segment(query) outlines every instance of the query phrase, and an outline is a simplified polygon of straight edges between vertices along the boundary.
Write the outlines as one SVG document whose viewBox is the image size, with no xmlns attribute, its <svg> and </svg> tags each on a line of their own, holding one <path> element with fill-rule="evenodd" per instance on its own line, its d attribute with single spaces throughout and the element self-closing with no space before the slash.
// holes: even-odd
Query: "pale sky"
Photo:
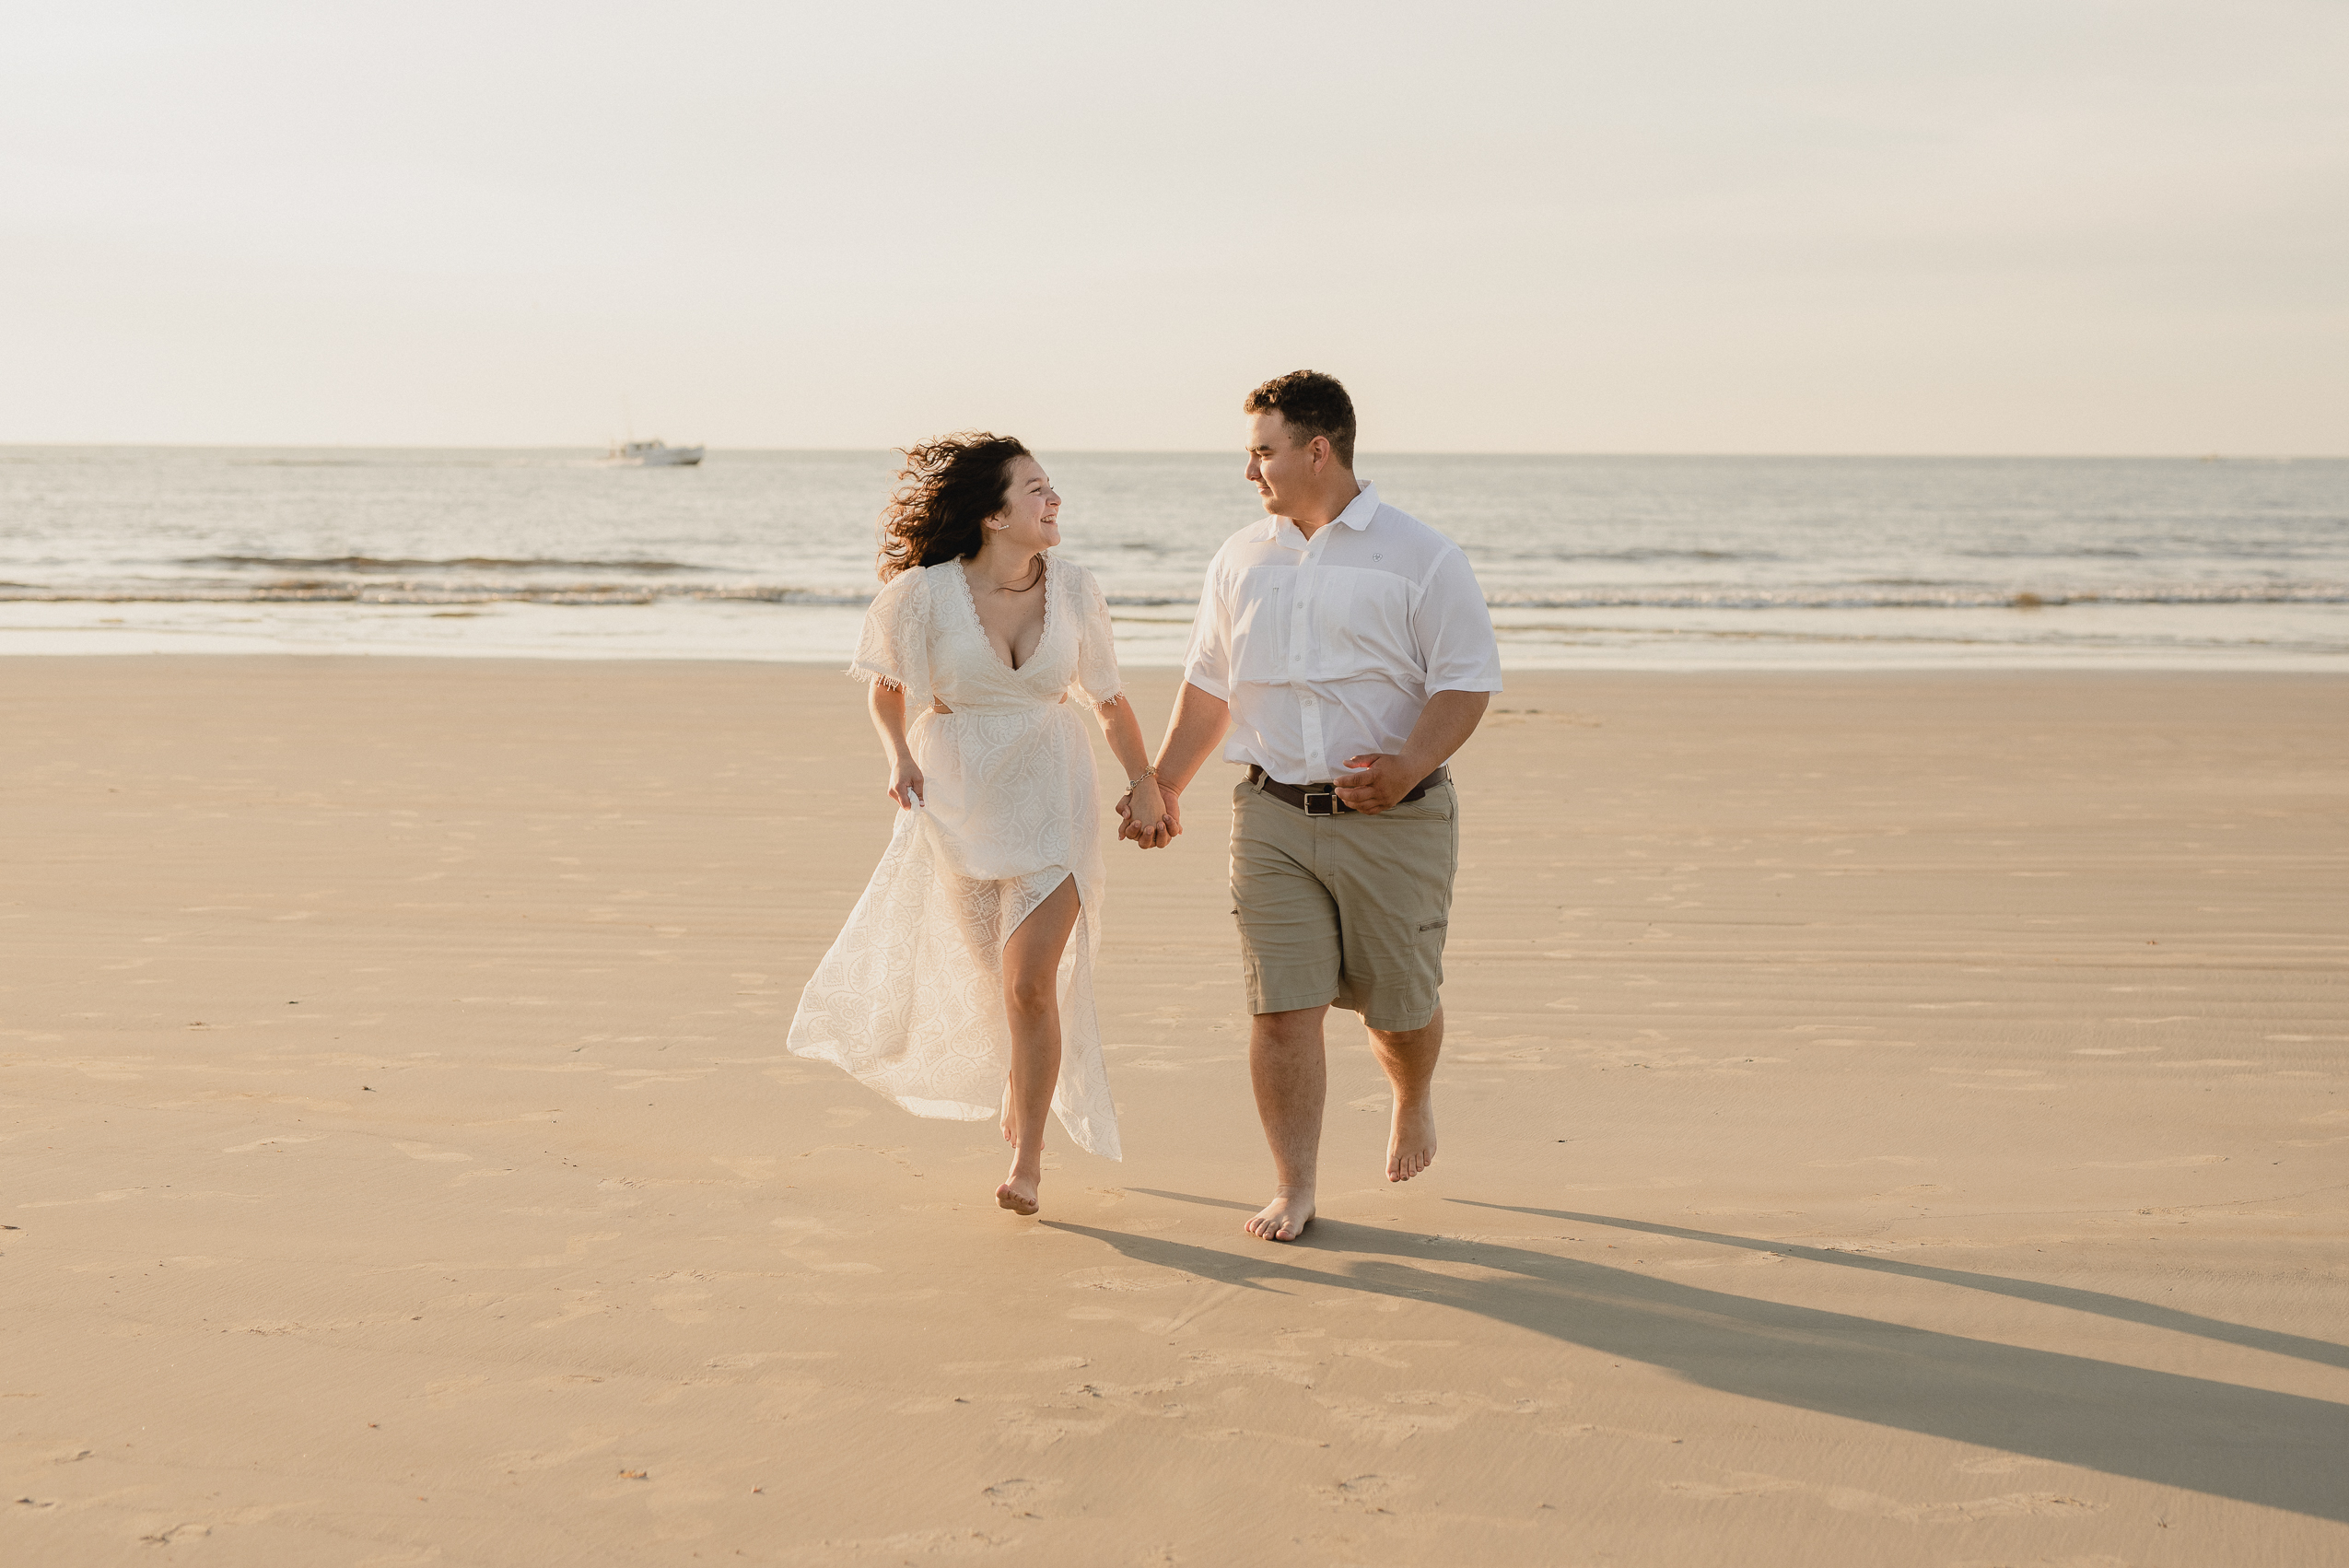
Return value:
<svg viewBox="0 0 2349 1568">
<path fill-rule="evenodd" d="M 1342 3 L 691 5 L 81 3 L 0 6 L 0 441 L 587 446 L 617 433 L 624 390 L 638 433 L 726 446 L 886 448 L 952 427 L 992 427 L 1047 450 L 1235 447 L 1238 398 L 1265 376 L 1309 365 L 1348 380 L 1372 451 L 2349 453 L 2349 5 L 2338 0 L 1690 0 L 1671 4 Z"/>
</svg>

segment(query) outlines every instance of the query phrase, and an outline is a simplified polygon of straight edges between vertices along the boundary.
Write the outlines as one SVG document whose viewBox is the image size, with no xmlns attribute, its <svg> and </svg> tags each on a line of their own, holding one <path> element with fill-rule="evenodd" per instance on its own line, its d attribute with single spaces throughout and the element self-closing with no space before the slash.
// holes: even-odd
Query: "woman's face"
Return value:
<svg viewBox="0 0 2349 1568">
<path fill-rule="evenodd" d="M 1032 456 L 1021 456 L 1009 466 L 1007 489 L 1002 509 L 989 521 L 1002 543 L 1025 553 L 1049 549 L 1059 543 L 1060 533 L 1057 520 L 1060 499 L 1039 463 Z"/>
</svg>

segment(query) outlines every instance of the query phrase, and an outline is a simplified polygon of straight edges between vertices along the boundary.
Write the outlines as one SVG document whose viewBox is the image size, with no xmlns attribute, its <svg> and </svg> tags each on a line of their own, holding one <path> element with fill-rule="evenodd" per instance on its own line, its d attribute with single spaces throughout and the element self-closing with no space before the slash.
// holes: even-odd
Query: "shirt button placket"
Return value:
<svg viewBox="0 0 2349 1568">
<path fill-rule="evenodd" d="M 1291 680 L 1299 700 L 1308 783 L 1327 777 L 1321 754 L 1323 742 L 1316 698 L 1302 685 L 1312 671 L 1305 659 L 1311 643 L 1311 583 L 1317 540 L 1308 544 L 1304 559 L 1300 563 L 1291 630 Z"/>
<path fill-rule="evenodd" d="M 1319 664 L 1307 662 L 1306 654 L 1313 647 L 1313 547 L 1306 544 L 1306 558 L 1297 568 L 1297 604 L 1290 607 L 1290 680 L 1296 694 L 1306 759 L 1306 784 L 1330 776 L 1323 758 L 1323 731 L 1320 727 L 1320 702 L 1303 685 Z"/>
</svg>

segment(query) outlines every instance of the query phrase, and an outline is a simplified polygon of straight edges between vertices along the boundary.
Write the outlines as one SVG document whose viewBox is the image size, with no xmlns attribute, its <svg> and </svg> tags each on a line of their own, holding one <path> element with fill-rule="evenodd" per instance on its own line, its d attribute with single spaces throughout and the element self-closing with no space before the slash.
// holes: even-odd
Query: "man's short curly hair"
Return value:
<svg viewBox="0 0 2349 1568">
<path fill-rule="evenodd" d="M 1302 442 L 1317 436 L 1326 439 L 1340 465 L 1351 471 L 1357 430 L 1354 406 L 1343 385 L 1333 376 L 1309 369 L 1300 369 L 1268 380 L 1250 392 L 1243 404 L 1245 413 L 1277 412 Z"/>
</svg>

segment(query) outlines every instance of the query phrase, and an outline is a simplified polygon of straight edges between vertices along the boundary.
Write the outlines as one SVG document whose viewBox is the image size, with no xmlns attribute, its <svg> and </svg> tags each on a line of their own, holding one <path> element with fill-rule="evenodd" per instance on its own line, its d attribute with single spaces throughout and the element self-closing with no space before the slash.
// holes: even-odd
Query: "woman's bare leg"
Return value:
<svg viewBox="0 0 2349 1568">
<path fill-rule="evenodd" d="M 1006 942 L 1004 952 L 1004 991 L 1011 1044 L 1007 1132 L 1014 1145 L 1011 1174 L 996 1191 L 999 1206 L 1025 1215 L 1037 1212 L 1045 1130 L 1060 1063 L 1061 1037 L 1057 989 L 1059 962 L 1081 909 L 1077 885 L 1072 875 L 1028 914 Z"/>
</svg>

